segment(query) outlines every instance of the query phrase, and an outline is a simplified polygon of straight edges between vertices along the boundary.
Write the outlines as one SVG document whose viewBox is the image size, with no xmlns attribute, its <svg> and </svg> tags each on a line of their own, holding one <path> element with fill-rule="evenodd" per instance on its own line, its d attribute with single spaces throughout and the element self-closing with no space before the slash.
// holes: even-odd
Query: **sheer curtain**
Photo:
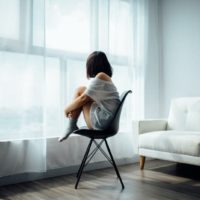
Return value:
<svg viewBox="0 0 200 200">
<path fill-rule="evenodd" d="M 8 175 L 30 171 L 46 171 L 46 156 L 45 109 L 46 105 L 45 100 L 45 78 L 46 74 L 45 69 L 45 62 L 44 51 L 45 47 L 44 28 L 44 1 L 37 2 L 33 1 L 9 0 L 5 1 L 1 0 L 0 3 L 0 85 L 0 161 L 0 176 Z M 42 49 L 37 49 L 33 42 L 33 29 L 42 45 Z M 39 33 L 33 24 L 42 24 L 43 28 Z M 33 11 L 33 7 L 35 7 L 34 13 Z M 34 16 L 34 22 L 32 20 Z"/>
<path fill-rule="evenodd" d="M 160 43 L 158 18 L 159 0 L 132 0 L 131 3 L 132 16 L 131 19 L 132 30 L 130 58 L 130 65 L 133 72 L 133 89 L 134 93 L 133 98 L 134 98 L 133 103 L 133 119 L 137 120 L 147 118 L 155 118 L 159 116 L 159 72 L 160 56 L 159 41 Z M 134 141 L 133 143 L 135 153 L 137 152 L 138 142 L 138 136 L 133 132 Z"/>
<path fill-rule="evenodd" d="M 121 132 L 113 145 L 116 145 L 116 150 L 119 146 L 123 147 L 116 151 L 119 157 L 124 157 L 131 158 L 137 153 L 138 141 L 138 136 L 133 131 L 134 126 L 130 127 L 129 125 L 133 125 L 133 120 L 142 119 L 146 117 L 158 117 L 159 93 L 159 66 L 160 58 L 159 45 L 158 10 L 159 3 L 158 0 L 132 0 L 128 1 L 110 0 L 110 16 L 111 22 L 109 25 L 109 35 L 110 33 L 109 42 L 109 53 L 122 56 L 126 63 L 115 67 L 116 73 L 116 82 L 120 91 L 126 88 L 132 89 L 133 93 L 127 104 L 125 110 L 126 114 L 122 115 L 122 123 L 124 119 L 127 125 L 121 124 L 123 128 L 127 127 L 126 131 L 121 130 Z"/>
<path fill-rule="evenodd" d="M 129 53 L 131 46 L 130 42 L 131 32 L 130 20 L 131 14 L 131 1 L 117 0 L 78 0 L 72 1 L 46 0 L 46 56 L 50 55 L 55 58 L 59 58 L 60 62 L 60 68 L 62 73 L 61 82 L 61 93 L 62 111 L 65 105 L 72 99 L 74 91 L 79 85 L 87 85 L 88 81 L 86 77 L 85 65 L 87 57 L 92 51 L 99 50 L 104 51 L 107 55 L 110 61 L 114 71 L 113 80 L 117 87 L 120 94 L 124 91 L 132 88 L 132 81 L 130 73 L 129 57 Z M 120 129 L 120 133 L 110 141 L 115 157 L 120 159 L 127 158 L 132 159 L 133 153 L 133 143 L 131 126 L 132 118 L 132 104 L 131 97 L 129 97 L 123 110 L 122 115 Z M 69 137 L 69 145 L 65 146 L 61 144 L 62 149 L 57 157 L 57 162 L 55 167 L 60 167 L 79 164 L 81 156 L 79 151 L 83 152 L 88 141 L 78 137 Z M 63 131 L 66 125 L 66 121 L 65 118 L 61 119 Z M 57 145 L 52 142 L 50 149 L 55 149 Z M 96 157 L 93 161 L 101 161 L 103 157 Z M 82 118 L 79 122 L 79 126 L 85 125 Z M 72 150 L 72 146 L 78 147 Z M 51 163 L 54 162 L 52 158 Z M 63 156 L 66 158 L 63 160 Z"/>
<path fill-rule="evenodd" d="M 134 154 L 133 148 L 135 139 L 132 130 L 132 120 L 144 116 L 144 107 L 146 66 L 148 33 L 148 0 L 48 0 L 0 0 L 0 93 L 0 164 L 0 176 L 26 172 L 36 172 L 79 164 L 82 154 L 88 142 L 80 137 L 70 137 L 68 143 L 58 144 L 57 139 L 66 126 L 66 120 L 63 114 L 64 107 L 72 100 L 75 89 L 80 85 L 88 85 L 86 77 L 85 64 L 87 57 L 92 51 L 98 50 L 105 51 L 110 61 L 114 71 L 113 80 L 120 93 L 129 89 L 133 89 L 133 94 L 128 97 L 122 113 L 120 128 L 120 133 L 109 141 L 112 147 L 114 156 L 120 159 L 132 159 Z M 78 126 L 85 125 L 82 116 Z M 97 157 L 94 161 L 102 161 L 102 157 Z"/>
</svg>

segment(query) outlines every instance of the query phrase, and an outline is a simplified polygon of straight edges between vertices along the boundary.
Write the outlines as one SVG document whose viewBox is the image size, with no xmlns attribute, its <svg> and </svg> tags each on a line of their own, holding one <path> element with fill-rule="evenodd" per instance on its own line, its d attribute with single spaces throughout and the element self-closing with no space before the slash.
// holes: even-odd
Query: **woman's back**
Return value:
<svg viewBox="0 0 200 200">
<path fill-rule="evenodd" d="M 111 121 L 118 106 L 120 102 L 119 97 L 119 93 L 118 93 L 116 88 L 112 81 L 103 80 L 97 76 L 91 81 L 90 85 L 86 88 L 85 94 L 92 98 L 94 101 L 91 108 L 91 118 L 94 130 L 95 129 L 103 129 Z"/>
</svg>

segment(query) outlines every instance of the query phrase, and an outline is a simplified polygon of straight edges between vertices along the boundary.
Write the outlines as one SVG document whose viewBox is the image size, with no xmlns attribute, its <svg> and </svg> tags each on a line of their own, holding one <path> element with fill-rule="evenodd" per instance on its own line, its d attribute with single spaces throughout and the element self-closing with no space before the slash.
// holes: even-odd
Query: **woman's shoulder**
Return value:
<svg viewBox="0 0 200 200">
<path fill-rule="evenodd" d="M 97 74 L 96 77 L 102 80 L 107 81 L 111 81 L 110 75 L 109 77 L 106 73 L 102 72 L 101 72 Z"/>
</svg>

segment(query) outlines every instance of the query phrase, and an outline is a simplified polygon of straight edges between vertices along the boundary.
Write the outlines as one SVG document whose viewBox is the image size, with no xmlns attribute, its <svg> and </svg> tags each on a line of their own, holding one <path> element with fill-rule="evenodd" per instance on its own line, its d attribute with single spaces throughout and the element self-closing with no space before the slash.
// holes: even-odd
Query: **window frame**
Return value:
<svg viewBox="0 0 200 200">
<path fill-rule="evenodd" d="M 68 64 L 68 60 L 74 60 L 78 61 L 85 62 L 88 55 L 85 53 L 65 51 L 65 50 L 46 48 L 45 43 L 43 47 L 35 45 L 33 45 L 33 12 L 34 14 L 33 7 L 33 0 L 24 1 L 26 0 L 20 0 L 20 14 L 19 18 L 20 22 L 19 27 L 20 32 L 19 33 L 19 39 L 15 40 L 7 38 L 0 37 L 0 44 L 6 44 L 4 45 L 0 45 L 0 50 L 5 51 L 16 53 L 26 53 L 32 55 L 44 56 L 44 58 L 52 57 L 58 59 L 60 63 L 60 85 L 64 85 L 66 82 L 66 78 L 65 74 L 67 73 Z M 91 48 L 89 49 L 99 49 L 100 45 L 100 40 L 101 36 L 99 33 L 99 28 L 100 30 L 99 24 L 100 0 L 90 0 L 91 28 L 91 33 L 92 37 Z M 108 52 L 108 55 L 111 65 L 115 65 L 128 66 L 129 62 L 128 61 L 128 55 L 126 56 L 115 55 Z M 65 87 L 61 87 L 60 96 L 60 116 L 64 115 L 62 109 L 66 104 L 67 94 Z M 110 0 L 104 0 L 107 6 L 106 13 L 107 27 L 109 24 L 109 14 Z M 109 29 L 107 28 L 105 33 L 107 42 L 109 39 Z M 61 120 L 62 128 L 64 128 L 64 120 L 62 117 Z M 109 50 L 108 44 L 106 44 L 107 51 Z M 123 1 L 130 2 L 127 0 L 120 0 Z"/>
</svg>

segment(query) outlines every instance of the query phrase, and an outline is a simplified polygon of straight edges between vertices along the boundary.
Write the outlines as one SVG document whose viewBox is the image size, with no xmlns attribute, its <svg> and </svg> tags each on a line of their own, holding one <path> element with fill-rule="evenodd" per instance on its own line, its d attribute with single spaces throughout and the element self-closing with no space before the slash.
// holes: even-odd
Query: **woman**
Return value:
<svg viewBox="0 0 200 200">
<path fill-rule="evenodd" d="M 107 127 L 112 119 L 117 108 L 120 102 L 118 93 L 116 88 L 111 79 L 112 75 L 112 68 L 104 52 L 96 51 L 89 55 L 86 65 L 87 78 L 94 78 L 88 87 L 79 87 L 76 92 L 74 100 L 65 109 L 65 114 L 68 119 L 69 117 L 69 122 L 68 127 L 66 131 L 59 139 L 60 142 L 68 138 L 68 137 L 73 131 L 78 129 L 77 125 L 77 121 L 81 113 L 83 110 L 84 118 L 89 129 L 94 129 L 101 130 Z"/>
</svg>

